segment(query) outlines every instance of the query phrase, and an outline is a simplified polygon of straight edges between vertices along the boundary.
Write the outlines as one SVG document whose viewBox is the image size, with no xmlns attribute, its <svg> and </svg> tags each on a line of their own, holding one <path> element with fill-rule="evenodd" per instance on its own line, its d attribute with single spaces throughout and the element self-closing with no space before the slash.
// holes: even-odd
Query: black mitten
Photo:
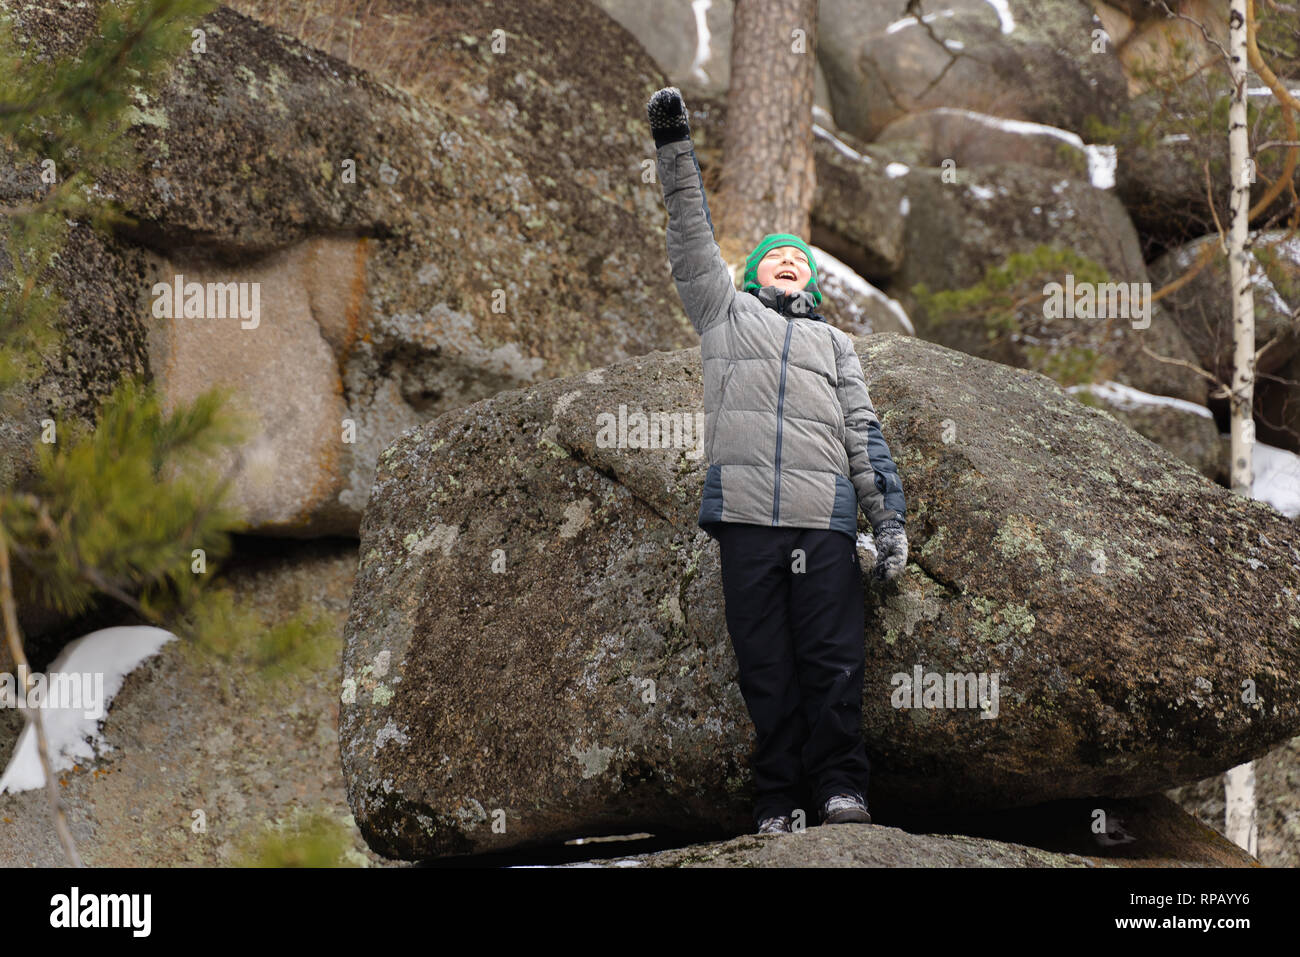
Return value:
<svg viewBox="0 0 1300 957">
<path fill-rule="evenodd" d="M 658 90 L 647 103 L 647 113 L 656 148 L 668 143 L 690 138 L 690 129 L 685 106 L 679 88 L 669 87 Z"/>
</svg>

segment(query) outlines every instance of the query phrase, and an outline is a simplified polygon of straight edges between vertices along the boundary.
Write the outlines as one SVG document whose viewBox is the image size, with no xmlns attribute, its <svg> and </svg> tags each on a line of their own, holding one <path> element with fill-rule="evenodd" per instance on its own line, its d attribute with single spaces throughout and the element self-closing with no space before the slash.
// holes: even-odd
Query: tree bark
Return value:
<svg viewBox="0 0 1300 957">
<path fill-rule="evenodd" d="M 812 146 L 812 116 L 816 54 L 817 0 L 736 0 L 734 11 L 726 127 L 723 139 L 723 162 L 716 206 L 719 233 L 749 252 L 766 233 L 791 233 L 809 239 L 810 214 L 816 182 Z"/>
<path fill-rule="evenodd" d="M 1232 297 L 1234 341 L 1234 365 L 1231 389 L 1231 487 L 1234 492 L 1250 498 L 1253 488 L 1253 449 L 1254 439 L 1253 400 L 1255 345 L 1253 286 L 1250 278 L 1251 240 L 1249 229 L 1251 162 L 1247 123 L 1246 91 L 1247 82 L 1246 0 L 1232 0 L 1230 15 L 1229 51 L 1233 92 L 1229 113 L 1229 139 L 1231 180 L 1229 253 L 1229 268 Z"/>
<path fill-rule="evenodd" d="M 1234 362 L 1230 403 L 1230 481 L 1232 492 L 1251 498 L 1253 492 L 1253 448 L 1254 444 L 1253 391 L 1255 375 L 1255 341 L 1253 291 L 1251 277 L 1250 196 L 1252 160 L 1247 130 L 1247 37 L 1248 23 L 1247 6 L 1252 0 L 1231 0 L 1229 19 L 1229 54 L 1233 94 L 1229 112 L 1229 135 L 1231 191 L 1228 251 L 1234 337 Z M 1249 762 L 1228 771 L 1225 781 L 1225 836 L 1252 854 L 1256 853 L 1256 809 L 1254 764 Z"/>
</svg>

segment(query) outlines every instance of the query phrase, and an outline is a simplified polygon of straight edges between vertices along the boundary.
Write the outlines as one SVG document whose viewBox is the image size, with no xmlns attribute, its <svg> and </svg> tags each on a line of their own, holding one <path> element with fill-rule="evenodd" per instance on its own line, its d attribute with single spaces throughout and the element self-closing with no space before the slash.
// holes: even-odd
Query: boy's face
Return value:
<svg viewBox="0 0 1300 957">
<path fill-rule="evenodd" d="M 802 250 L 794 246 L 783 246 L 770 249 L 757 266 L 756 277 L 760 286 L 774 286 L 788 293 L 802 290 L 811 277 L 811 269 Z"/>
</svg>

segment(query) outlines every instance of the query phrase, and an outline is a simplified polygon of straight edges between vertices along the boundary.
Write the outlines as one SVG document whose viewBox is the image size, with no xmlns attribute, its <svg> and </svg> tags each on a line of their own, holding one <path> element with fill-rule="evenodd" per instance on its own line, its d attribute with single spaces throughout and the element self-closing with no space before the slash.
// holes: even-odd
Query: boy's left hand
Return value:
<svg viewBox="0 0 1300 957">
<path fill-rule="evenodd" d="M 888 519 L 873 530 L 877 552 L 877 559 L 872 574 L 872 580 L 876 582 L 893 581 L 900 576 L 906 564 L 908 553 L 908 545 L 903 523 L 896 519 Z"/>
</svg>

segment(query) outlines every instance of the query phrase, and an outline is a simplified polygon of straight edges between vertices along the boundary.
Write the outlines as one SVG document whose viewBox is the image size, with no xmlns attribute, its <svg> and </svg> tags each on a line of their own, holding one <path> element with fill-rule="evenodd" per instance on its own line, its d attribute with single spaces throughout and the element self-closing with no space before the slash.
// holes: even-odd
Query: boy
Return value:
<svg viewBox="0 0 1300 957">
<path fill-rule="evenodd" d="M 789 234 L 768 234 L 747 259 L 743 295 L 737 293 L 718 249 L 680 92 L 671 86 L 655 93 L 647 107 L 669 221 L 666 240 L 673 275 L 686 312 L 700 336 L 704 376 L 705 444 L 709 462 L 698 523 L 720 544 L 726 622 L 738 662 L 740 687 L 757 734 L 752 766 L 756 784 L 755 820 L 759 833 L 789 833 L 807 781 L 824 823 L 871 822 L 866 804 L 869 764 L 862 738 L 861 705 L 865 660 L 863 586 L 856 545 L 858 506 L 872 523 L 878 555 L 872 577 L 882 582 L 895 580 L 907 562 L 903 491 L 850 338 L 813 311 L 821 301 L 815 261 L 804 241 Z"/>
</svg>

